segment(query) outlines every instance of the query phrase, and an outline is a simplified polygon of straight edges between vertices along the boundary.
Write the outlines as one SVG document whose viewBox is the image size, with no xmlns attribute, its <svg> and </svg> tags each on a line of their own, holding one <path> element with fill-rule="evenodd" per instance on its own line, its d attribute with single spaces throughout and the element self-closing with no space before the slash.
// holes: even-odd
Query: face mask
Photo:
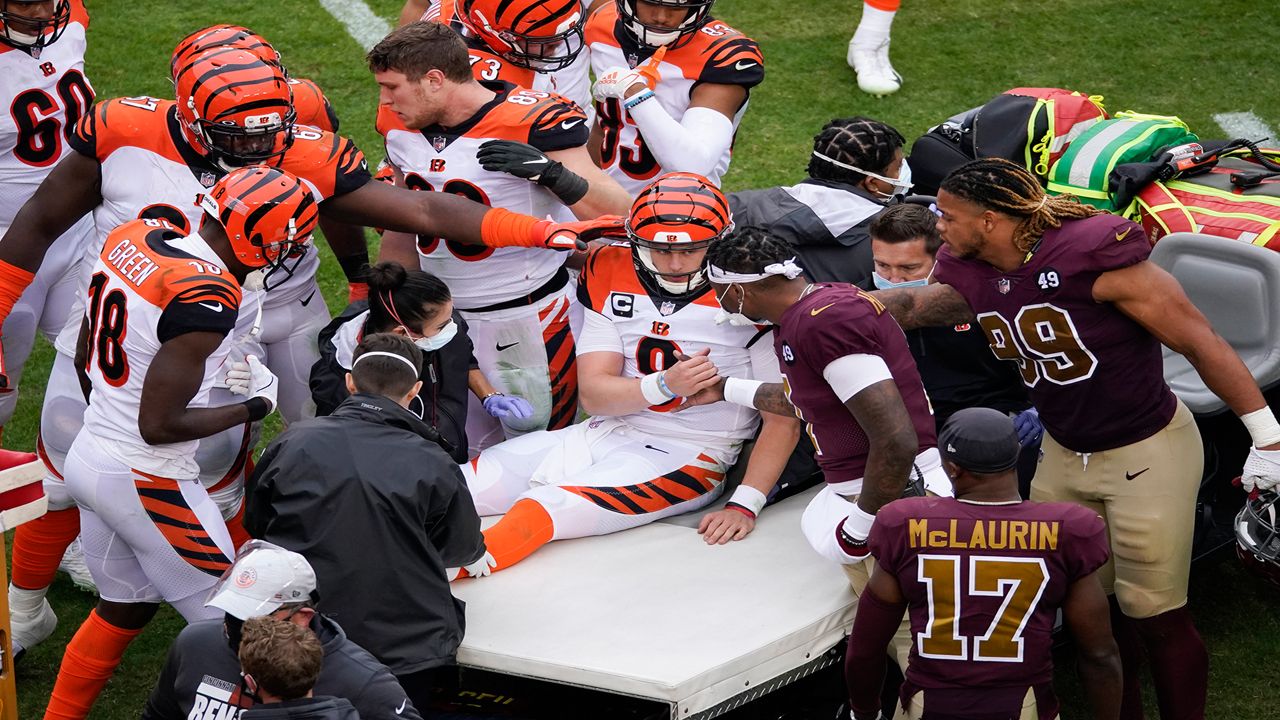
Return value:
<svg viewBox="0 0 1280 720">
<path fill-rule="evenodd" d="M 876 288 L 882 290 L 921 287 L 927 286 L 931 277 L 932 271 L 924 278 L 895 283 L 883 277 L 873 270 L 872 274 L 873 278 L 873 282 Z"/>
<path fill-rule="evenodd" d="M 432 336 L 415 338 L 414 342 L 417 347 L 424 352 L 431 352 L 439 350 L 453 340 L 457 333 L 457 324 L 451 320 L 438 333 Z"/>
<path fill-rule="evenodd" d="M 717 302 L 721 306 L 714 319 L 715 324 L 720 325 L 727 323 L 733 326 L 744 326 L 767 325 L 772 324 L 765 320 L 755 320 L 747 316 L 742 313 L 743 304 L 745 299 L 745 292 L 740 297 L 738 311 L 731 313 L 724 309 L 724 303 L 721 297 L 717 296 Z"/>
<path fill-rule="evenodd" d="M 835 160 L 820 153 L 812 152 L 813 156 L 818 158 L 838 167 L 860 173 L 866 176 L 880 180 L 892 186 L 894 191 L 887 194 L 876 191 L 878 195 L 887 198 L 891 198 L 895 196 L 905 196 L 913 187 L 911 170 L 908 161 L 904 158 L 901 165 L 898 178 L 891 178 L 859 168 L 855 166 Z"/>
</svg>

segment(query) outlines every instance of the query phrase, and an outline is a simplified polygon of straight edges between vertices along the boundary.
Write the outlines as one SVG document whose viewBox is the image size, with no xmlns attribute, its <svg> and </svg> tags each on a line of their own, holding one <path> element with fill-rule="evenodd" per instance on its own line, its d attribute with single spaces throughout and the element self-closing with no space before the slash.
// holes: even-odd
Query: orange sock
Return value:
<svg viewBox="0 0 1280 720">
<path fill-rule="evenodd" d="M 116 627 L 106 622 L 93 610 L 67 646 L 45 715 L 45 720 L 84 720 L 94 703 L 121 660 L 127 647 L 143 629 L 128 630 Z"/>
<path fill-rule="evenodd" d="M 896 12 L 899 8 L 900 4 L 900 0 L 864 0 L 864 4 L 876 9 L 888 12 Z"/>
<path fill-rule="evenodd" d="M 79 508 L 73 507 L 65 510 L 50 511 L 38 519 L 22 524 L 16 529 L 13 542 L 12 573 L 12 582 L 15 587 L 32 590 L 45 588 L 52 584 L 60 562 L 69 545 L 75 540 L 80 530 Z"/>
<path fill-rule="evenodd" d="M 526 247 L 543 247 L 541 227 L 547 222 L 525 215 L 516 213 L 500 208 L 490 208 L 483 216 L 481 223 L 481 242 L 491 247 L 521 246 Z"/>
<path fill-rule="evenodd" d="M 484 536 L 487 548 L 496 561 L 495 571 L 510 567 L 527 557 L 540 547 L 551 541 L 553 534 L 553 521 L 545 509 L 534 500 L 523 499 L 516 502 L 501 520 L 484 532 Z"/>
<path fill-rule="evenodd" d="M 251 538 L 243 526 L 243 521 L 245 509 L 244 503 L 242 502 L 238 511 L 231 519 L 225 522 L 233 544 L 233 550 L 232 557 L 246 543 L 251 539 Z"/>
</svg>

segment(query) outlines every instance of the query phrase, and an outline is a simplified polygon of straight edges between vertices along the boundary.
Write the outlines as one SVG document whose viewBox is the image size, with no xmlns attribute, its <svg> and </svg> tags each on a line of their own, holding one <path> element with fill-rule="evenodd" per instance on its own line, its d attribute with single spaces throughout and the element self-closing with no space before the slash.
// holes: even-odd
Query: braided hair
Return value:
<svg viewBox="0 0 1280 720">
<path fill-rule="evenodd" d="M 749 274 L 761 273 L 767 265 L 783 262 L 796 256 L 794 248 L 784 241 L 774 237 L 764 228 L 756 226 L 743 226 L 714 240 L 709 247 L 706 257 L 707 263 L 726 271 Z"/>
<path fill-rule="evenodd" d="M 1060 227 L 1064 221 L 1085 218 L 1101 213 L 1099 209 L 1080 203 L 1073 195 L 1048 196 L 1037 179 L 1023 166 L 1001 158 L 987 158 L 968 162 L 950 173 L 942 183 L 940 189 L 981 207 L 1021 219 L 1013 238 L 1015 247 L 1022 252 L 1028 252 L 1046 231 Z"/>
<path fill-rule="evenodd" d="M 416 269 L 407 270 L 396 262 L 386 261 L 372 266 L 368 271 L 367 280 L 370 289 L 367 328 L 369 333 L 388 332 L 405 323 L 413 323 L 418 327 L 427 322 L 439 307 L 451 299 L 450 291 L 446 284 L 436 276 Z"/>
<path fill-rule="evenodd" d="M 843 168 L 816 156 L 821 155 L 841 163 L 858 167 L 882 175 L 894 160 L 895 152 L 905 144 L 903 136 L 894 128 L 884 123 L 859 116 L 848 118 L 839 118 L 827 123 L 814 139 L 813 152 L 817 154 L 810 157 L 807 169 L 808 175 L 813 178 L 855 185 L 867 177 L 861 173 Z"/>
</svg>

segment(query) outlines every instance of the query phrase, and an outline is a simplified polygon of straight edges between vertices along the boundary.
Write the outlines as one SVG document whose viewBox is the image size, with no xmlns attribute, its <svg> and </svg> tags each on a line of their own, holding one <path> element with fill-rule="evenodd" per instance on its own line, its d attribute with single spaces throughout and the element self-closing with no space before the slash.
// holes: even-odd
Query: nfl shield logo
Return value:
<svg viewBox="0 0 1280 720">
<path fill-rule="evenodd" d="M 674 303 L 669 301 L 664 301 L 660 307 L 659 311 L 661 315 L 666 316 L 671 314 L 676 310 Z"/>
<path fill-rule="evenodd" d="M 997 283 L 997 290 L 1002 294 L 1008 294 L 1011 289 L 1011 282 L 1006 278 L 1000 278 Z"/>
<path fill-rule="evenodd" d="M 447 139 L 443 136 L 433 136 L 431 139 L 431 144 L 436 152 L 441 152 L 447 145 Z"/>
<path fill-rule="evenodd" d="M 214 173 L 207 171 L 202 171 L 199 181 L 205 188 L 211 187 L 215 184 L 216 180 Z"/>
<path fill-rule="evenodd" d="M 627 53 L 626 57 L 629 67 L 634 68 L 639 64 L 639 59 L 638 54 L 634 53 Z"/>
</svg>

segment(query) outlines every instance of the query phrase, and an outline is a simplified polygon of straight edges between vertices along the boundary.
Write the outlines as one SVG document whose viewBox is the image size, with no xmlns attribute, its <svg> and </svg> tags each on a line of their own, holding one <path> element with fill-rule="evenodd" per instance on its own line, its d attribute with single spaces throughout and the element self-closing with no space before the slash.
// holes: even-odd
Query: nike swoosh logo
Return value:
<svg viewBox="0 0 1280 720">
<path fill-rule="evenodd" d="M 528 165 L 537 165 L 544 164 L 548 161 L 544 157 L 543 159 L 539 159 L 526 161 L 521 164 Z"/>
<path fill-rule="evenodd" d="M 407 706 L 407 698 L 402 701 L 400 706 L 395 711 L 395 715 L 401 715 Z"/>
<path fill-rule="evenodd" d="M 835 303 L 831 303 L 820 308 L 816 308 L 811 310 L 811 316 L 816 316 L 830 307 Z"/>
<path fill-rule="evenodd" d="M 1148 471 L 1151 468 L 1147 467 L 1135 473 L 1131 473 L 1127 472 L 1125 474 L 1126 480 L 1131 481 L 1137 477 Z"/>
<path fill-rule="evenodd" d="M 316 291 L 314 289 L 306 298 L 301 300 L 301 305 L 305 307 L 307 306 L 314 296 Z"/>
<path fill-rule="evenodd" d="M 1126 228 L 1123 233 L 1116 233 L 1115 236 L 1117 242 L 1120 242 L 1124 240 L 1130 232 L 1131 232 L 1132 228 Z"/>
<path fill-rule="evenodd" d="M 496 344 L 496 349 L 499 353 L 520 343 L 518 341 L 504 345 L 504 344 L 499 343 Z"/>
<path fill-rule="evenodd" d="M 560 124 L 562 129 L 567 130 L 571 129 L 584 121 L 581 119 L 576 119 L 574 120 L 568 120 L 564 121 Z"/>
<path fill-rule="evenodd" d="M 751 62 L 743 62 L 741 61 L 735 64 L 735 69 L 740 71 L 748 69 L 757 65 L 759 63 Z"/>
<path fill-rule="evenodd" d="M 208 303 L 200 302 L 196 304 L 215 312 L 222 312 L 223 306 L 219 304 L 214 304 Z"/>
</svg>

